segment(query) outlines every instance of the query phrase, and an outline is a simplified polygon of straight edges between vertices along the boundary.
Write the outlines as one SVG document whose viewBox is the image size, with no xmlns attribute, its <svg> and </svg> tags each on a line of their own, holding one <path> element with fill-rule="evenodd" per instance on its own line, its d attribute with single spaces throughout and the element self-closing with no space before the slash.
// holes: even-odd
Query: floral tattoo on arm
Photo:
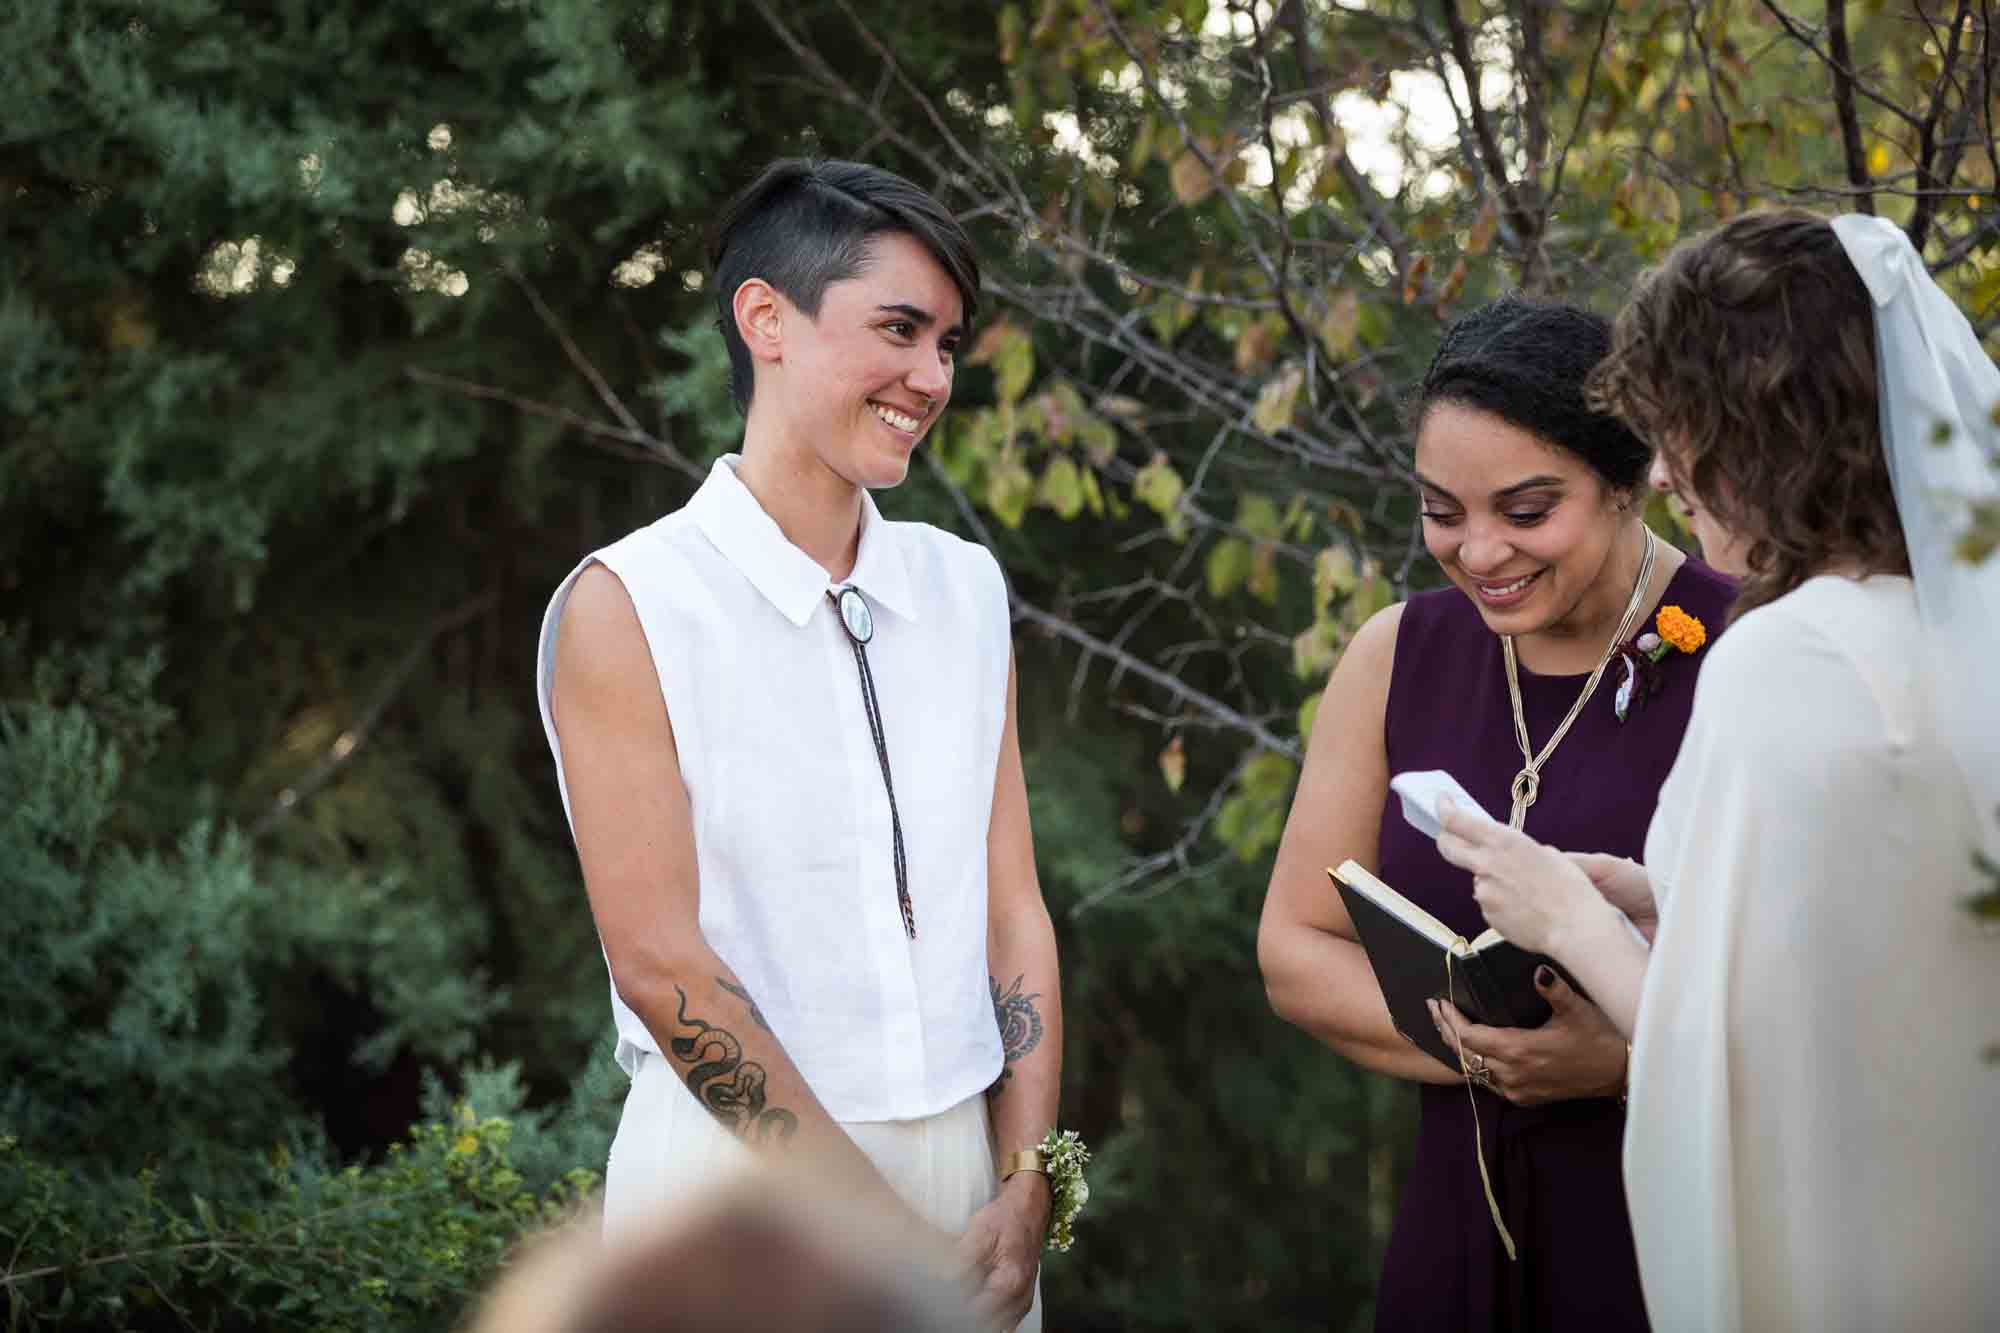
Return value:
<svg viewBox="0 0 2000 1333">
<path fill-rule="evenodd" d="M 1040 998 L 1038 993 L 1023 993 L 1024 974 L 1019 974 L 1004 990 L 997 978 L 989 977 L 996 1021 L 1002 1042 L 1004 1058 L 1003 1069 L 988 1095 L 997 1095 L 1011 1079 L 1011 1065 L 1037 1048 L 1043 1038 L 1043 1021 L 1033 1002 Z"/>
<path fill-rule="evenodd" d="M 795 1113 L 767 1106 L 766 1071 L 760 1063 L 744 1060 L 741 1043 L 731 1032 L 688 1014 L 686 991 L 676 985 L 679 1002 L 677 1022 L 689 1032 L 669 1039 L 672 1057 L 690 1066 L 684 1082 L 707 1112 L 738 1138 L 757 1144 L 783 1143 L 794 1136 L 799 1126 Z M 749 1001 L 746 993 L 723 981 L 725 988 Z M 751 1008 L 753 1020 L 764 1026 L 753 1002 Z"/>
</svg>

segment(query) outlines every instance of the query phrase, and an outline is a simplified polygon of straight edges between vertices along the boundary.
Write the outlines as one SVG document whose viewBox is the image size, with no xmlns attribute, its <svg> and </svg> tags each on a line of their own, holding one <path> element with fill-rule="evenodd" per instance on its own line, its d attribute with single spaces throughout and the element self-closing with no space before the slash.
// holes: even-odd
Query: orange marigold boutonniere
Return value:
<svg viewBox="0 0 2000 1333">
<path fill-rule="evenodd" d="M 1700 620 L 1674 604 L 1661 607 L 1656 617 L 1656 629 L 1663 644 L 1651 654 L 1657 660 L 1664 655 L 1665 648 L 1669 646 L 1685 653 L 1693 653 L 1705 644 L 1707 637 L 1705 627 Z"/>
<path fill-rule="evenodd" d="M 1665 605 L 1656 614 L 1654 630 L 1643 634 L 1619 649 L 1624 675 L 1614 697 L 1614 711 L 1619 721 L 1625 720 L 1631 707 L 1658 692 L 1664 683 L 1659 665 L 1670 652 L 1693 654 L 1706 644 L 1708 635 L 1702 622 L 1677 605 Z"/>
</svg>

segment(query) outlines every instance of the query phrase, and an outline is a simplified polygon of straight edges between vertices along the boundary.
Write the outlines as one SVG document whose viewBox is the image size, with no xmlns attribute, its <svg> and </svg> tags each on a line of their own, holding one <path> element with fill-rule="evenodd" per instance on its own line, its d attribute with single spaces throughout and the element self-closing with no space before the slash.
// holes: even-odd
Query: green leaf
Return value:
<svg viewBox="0 0 2000 1333">
<path fill-rule="evenodd" d="M 1298 734 L 1302 742 L 1309 741 L 1324 693 L 1316 691 L 1308 696 L 1298 710 L 1297 721 Z"/>
<path fill-rule="evenodd" d="M 1158 452 L 1149 463 L 1134 476 L 1131 489 L 1134 498 L 1163 517 L 1171 517 L 1175 512 L 1185 488 L 1183 480 L 1168 460 L 1165 452 Z"/>
<path fill-rule="evenodd" d="M 1084 507 L 1086 499 L 1080 471 L 1074 462 L 1065 455 L 1056 455 L 1045 468 L 1036 492 L 1036 501 L 1043 506 L 1052 509 L 1062 518 L 1066 520 L 1075 518 Z"/>
<path fill-rule="evenodd" d="M 1081 470 L 1081 484 L 1086 505 L 1095 516 L 1102 517 L 1106 511 L 1106 501 L 1094 472 L 1087 470 Z"/>
<path fill-rule="evenodd" d="M 1084 448 L 1092 464 L 1102 466 L 1115 454 L 1118 442 L 1117 432 L 1110 422 L 1094 415 L 1084 415 L 1076 425 L 1076 442 Z"/>
<path fill-rule="evenodd" d="M 1246 764 L 1235 792 L 1223 802 L 1216 821 L 1217 836 L 1245 862 L 1252 861 L 1276 844 L 1282 832 L 1298 767 L 1285 755 L 1264 751 Z"/>
<path fill-rule="evenodd" d="M 1008 529 L 1018 529 L 1037 491 L 1034 476 L 1024 464 L 1011 459 L 995 465 L 987 472 L 985 501 L 988 508 Z"/>
<path fill-rule="evenodd" d="M 1293 639 L 1293 666 L 1296 675 L 1302 679 L 1313 679 L 1329 672 L 1337 661 L 1344 642 L 1344 629 L 1338 621 L 1323 615 Z"/>
<path fill-rule="evenodd" d="M 1207 587 L 1211 596 L 1219 600 L 1228 597 L 1244 584 L 1251 572 L 1253 555 L 1249 544 L 1241 538 L 1230 536 L 1220 540 L 1211 548 L 1206 564 Z"/>
<path fill-rule="evenodd" d="M 1254 537 L 1269 541 L 1275 540 L 1283 534 L 1284 522 L 1275 500 L 1266 495 L 1250 492 L 1244 494 L 1239 500 L 1236 518 L 1236 524 Z"/>
<path fill-rule="evenodd" d="M 997 392 L 1004 402 L 1017 402 L 1033 379 L 1035 368 L 1035 359 L 1032 339 L 1025 333 L 1020 333 L 1004 342 L 994 359 Z"/>
</svg>

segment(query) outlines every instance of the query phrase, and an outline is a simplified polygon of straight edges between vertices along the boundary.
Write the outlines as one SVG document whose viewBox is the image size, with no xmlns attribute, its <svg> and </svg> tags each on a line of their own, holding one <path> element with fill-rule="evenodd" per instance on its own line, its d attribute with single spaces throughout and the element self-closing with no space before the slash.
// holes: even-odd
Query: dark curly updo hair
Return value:
<svg viewBox="0 0 2000 1333">
<path fill-rule="evenodd" d="M 1747 540 L 1749 568 L 1733 616 L 1784 595 L 1821 570 L 1841 564 L 1872 573 L 1908 573 L 1909 563 L 1880 432 L 1873 310 L 1867 290 L 1828 221 L 1801 209 L 1753 211 L 1677 246 L 1659 267 L 1643 275 L 1615 325 L 1611 352 L 1591 376 L 1591 400 L 1661 446 L 1676 483 L 1697 504 Z"/>
<path fill-rule="evenodd" d="M 1591 406 L 1584 391 L 1587 378 L 1612 345 L 1610 320 L 1574 306 L 1537 303 L 1509 296 L 1477 308 L 1457 319 L 1446 332 L 1412 402 L 1408 421 L 1413 437 L 1431 408 L 1445 402 L 1488 412 L 1580 458 L 1615 491 L 1630 492 L 1641 486 L 1651 460 L 1651 449 L 1621 419 Z"/>
</svg>

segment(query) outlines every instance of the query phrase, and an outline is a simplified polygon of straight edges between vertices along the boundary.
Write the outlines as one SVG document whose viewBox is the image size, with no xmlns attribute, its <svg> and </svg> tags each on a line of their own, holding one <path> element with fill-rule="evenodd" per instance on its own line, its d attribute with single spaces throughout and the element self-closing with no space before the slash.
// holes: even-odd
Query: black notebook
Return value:
<svg viewBox="0 0 2000 1333">
<path fill-rule="evenodd" d="M 1336 885 L 1371 964 L 1397 1029 L 1410 1041 L 1454 1070 L 1461 1066 L 1432 1021 L 1426 1002 L 1446 995 L 1447 959 L 1450 955 L 1451 1002 L 1470 1020 L 1491 1027 L 1537 1027 L 1547 1020 L 1552 1011 L 1533 983 L 1536 968 L 1546 964 L 1575 984 L 1552 959 L 1516 947 L 1490 929 L 1469 941 L 1350 859 L 1328 873 Z"/>
</svg>

